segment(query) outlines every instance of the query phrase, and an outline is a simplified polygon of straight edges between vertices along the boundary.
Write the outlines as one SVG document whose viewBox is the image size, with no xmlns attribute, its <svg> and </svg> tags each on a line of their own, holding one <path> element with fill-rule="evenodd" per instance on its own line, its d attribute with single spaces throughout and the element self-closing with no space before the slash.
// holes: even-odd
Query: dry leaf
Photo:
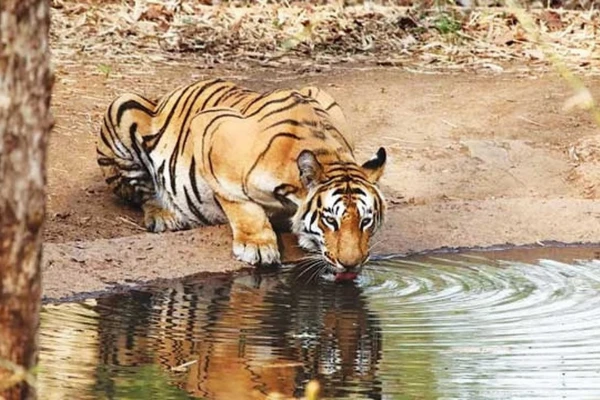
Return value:
<svg viewBox="0 0 600 400">
<path fill-rule="evenodd" d="M 150 4 L 146 10 L 141 13 L 140 19 L 145 20 L 151 21 L 166 20 L 171 20 L 173 16 L 173 12 L 167 9 L 164 5 L 158 4 Z"/>
<path fill-rule="evenodd" d="M 540 20 L 547 26 L 550 31 L 556 31 L 562 29 L 563 23 L 560 14 L 554 11 L 550 10 L 544 10 L 540 15 Z"/>
</svg>

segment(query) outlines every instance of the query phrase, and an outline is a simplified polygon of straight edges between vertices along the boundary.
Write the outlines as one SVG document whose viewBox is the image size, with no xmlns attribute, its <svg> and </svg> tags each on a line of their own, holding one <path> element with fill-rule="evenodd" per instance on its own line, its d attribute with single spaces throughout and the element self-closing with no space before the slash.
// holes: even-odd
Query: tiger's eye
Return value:
<svg viewBox="0 0 600 400">
<path fill-rule="evenodd" d="M 325 223 L 331 227 L 334 231 L 338 229 L 339 227 L 336 218 L 332 216 L 326 215 L 328 216 L 323 216 L 323 219 Z"/>
<path fill-rule="evenodd" d="M 364 218 L 361 222 L 361 228 L 363 228 L 370 224 L 372 220 L 372 218 L 368 217 L 366 218 Z"/>
</svg>

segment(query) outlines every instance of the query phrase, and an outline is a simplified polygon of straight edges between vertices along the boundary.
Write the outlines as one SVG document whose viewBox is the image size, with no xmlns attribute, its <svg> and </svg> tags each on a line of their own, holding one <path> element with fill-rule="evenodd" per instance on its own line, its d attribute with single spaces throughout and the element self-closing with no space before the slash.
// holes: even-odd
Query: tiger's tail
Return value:
<svg viewBox="0 0 600 400">
<path fill-rule="evenodd" d="M 101 169 L 106 182 L 114 193 L 122 199 L 135 205 L 140 205 L 155 194 L 155 187 L 152 176 L 149 159 L 142 143 L 140 132 L 152 133 L 152 117 L 155 113 L 156 104 L 140 96 L 133 94 L 126 94 L 119 97 L 112 102 L 105 114 L 97 142 L 97 161 Z"/>
</svg>

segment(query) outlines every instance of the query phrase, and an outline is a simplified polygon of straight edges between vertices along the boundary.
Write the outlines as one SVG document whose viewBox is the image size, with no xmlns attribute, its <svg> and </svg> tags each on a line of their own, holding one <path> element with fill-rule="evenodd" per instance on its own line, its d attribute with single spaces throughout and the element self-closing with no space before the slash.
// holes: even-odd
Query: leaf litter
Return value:
<svg viewBox="0 0 600 400">
<path fill-rule="evenodd" d="M 127 62 L 194 60 L 201 67 L 210 68 L 220 64 L 236 67 L 277 67 L 289 65 L 299 70 L 348 63 L 399 67 L 420 72 L 457 71 L 471 70 L 497 72 L 512 70 L 545 70 L 551 67 L 547 55 L 540 47 L 540 40 L 575 73 L 598 74 L 600 65 L 599 36 L 600 19 L 597 10 L 533 9 L 529 10 L 539 33 L 532 38 L 521 25 L 510 8 L 440 6 L 436 7 L 384 5 L 370 2 L 356 5 L 345 5 L 339 1 L 313 2 L 278 2 L 256 1 L 251 8 L 244 2 L 221 2 L 217 5 L 205 5 L 212 1 L 168 0 L 162 1 L 142 0 L 117 2 L 53 0 L 51 37 L 55 60 L 59 64 L 86 57 L 96 59 L 101 65 L 109 65 L 110 61 Z"/>
</svg>

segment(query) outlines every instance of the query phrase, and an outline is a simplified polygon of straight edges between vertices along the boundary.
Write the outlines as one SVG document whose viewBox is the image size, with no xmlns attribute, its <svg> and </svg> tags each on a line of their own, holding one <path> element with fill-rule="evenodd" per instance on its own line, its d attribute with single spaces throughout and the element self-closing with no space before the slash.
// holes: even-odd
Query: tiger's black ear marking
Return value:
<svg viewBox="0 0 600 400">
<path fill-rule="evenodd" d="M 322 179 L 323 169 L 321 165 L 318 161 L 315 155 L 312 151 L 308 150 L 303 150 L 299 155 L 297 159 L 297 163 L 300 174 L 300 178 L 302 183 L 305 187 L 309 189 L 319 183 Z"/>
<path fill-rule="evenodd" d="M 367 161 L 362 165 L 363 172 L 367 175 L 367 177 L 372 183 L 376 183 L 380 178 L 383 174 L 387 156 L 385 149 L 381 146 L 374 157 Z"/>
</svg>

